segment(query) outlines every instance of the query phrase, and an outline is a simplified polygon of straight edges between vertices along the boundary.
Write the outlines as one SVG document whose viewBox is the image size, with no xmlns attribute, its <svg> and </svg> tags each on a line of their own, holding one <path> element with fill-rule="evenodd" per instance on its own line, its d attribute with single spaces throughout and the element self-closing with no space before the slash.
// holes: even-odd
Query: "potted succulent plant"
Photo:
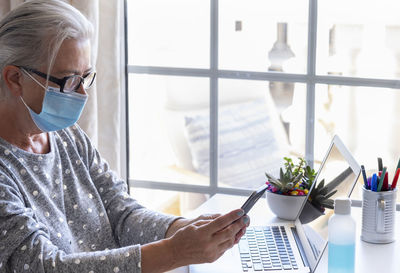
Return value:
<svg viewBox="0 0 400 273">
<path fill-rule="evenodd" d="M 303 158 L 298 158 L 298 163 L 294 163 L 292 158 L 284 157 L 284 169 L 280 168 L 280 173 L 279 178 L 275 178 L 273 175 L 266 173 L 268 181 L 266 183 L 268 187 L 266 192 L 268 205 L 273 213 L 280 218 L 288 220 L 294 220 L 297 216 L 304 200 L 307 196 L 310 189 L 317 174 L 314 169 L 307 165 Z M 308 222 L 318 217 L 323 214 L 326 208 L 333 209 L 334 200 L 330 198 L 337 192 L 337 188 L 352 172 L 350 167 L 341 173 L 329 183 L 325 183 L 325 179 L 321 179 L 314 187 L 309 195 L 301 216 L 302 222 Z"/>
<path fill-rule="evenodd" d="M 268 179 L 267 183 L 268 187 L 267 192 L 267 201 L 270 208 L 273 213 L 280 218 L 288 220 L 294 220 L 299 212 L 301 205 L 306 197 L 314 179 L 316 174 L 313 169 L 306 165 L 306 161 L 302 158 L 299 158 L 299 161 L 296 165 L 291 158 L 284 157 L 284 171 L 281 167 L 279 178 L 275 178 L 273 175 L 266 173 Z"/>
</svg>

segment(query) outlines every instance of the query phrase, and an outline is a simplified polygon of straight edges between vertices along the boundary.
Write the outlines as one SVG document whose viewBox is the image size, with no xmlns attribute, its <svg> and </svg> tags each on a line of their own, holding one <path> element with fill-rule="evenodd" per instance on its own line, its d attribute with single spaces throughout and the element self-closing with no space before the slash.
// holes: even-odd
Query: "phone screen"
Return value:
<svg viewBox="0 0 400 273">
<path fill-rule="evenodd" d="M 268 186 L 268 185 L 265 184 L 253 192 L 242 206 L 241 209 L 243 209 L 245 214 L 247 214 L 254 205 L 264 193 L 266 190 Z"/>
</svg>

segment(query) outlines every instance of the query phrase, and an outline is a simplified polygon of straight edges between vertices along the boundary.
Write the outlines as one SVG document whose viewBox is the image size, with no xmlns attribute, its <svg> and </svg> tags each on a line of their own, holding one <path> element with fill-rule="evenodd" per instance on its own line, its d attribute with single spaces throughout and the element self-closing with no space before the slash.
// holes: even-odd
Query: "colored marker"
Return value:
<svg viewBox="0 0 400 273">
<path fill-rule="evenodd" d="M 373 191 L 377 191 L 377 177 L 376 173 L 374 173 L 371 180 L 371 190 Z"/>
<path fill-rule="evenodd" d="M 383 191 L 385 191 L 389 190 L 388 182 L 389 178 L 388 176 L 388 172 L 387 171 L 384 177 L 382 188 Z"/>
<path fill-rule="evenodd" d="M 393 181 L 391 185 L 391 190 L 393 190 L 397 187 L 396 186 L 398 179 L 400 171 L 400 169 L 399 167 L 396 171 L 396 173 L 394 177 Z"/>
<path fill-rule="evenodd" d="M 384 178 L 386 173 L 387 167 L 384 167 L 382 171 L 382 174 L 381 174 L 377 188 L 377 190 L 379 193 L 382 189 Z"/>
<path fill-rule="evenodd" d="M 396 169 L 396 170 L 400 168 L 400 159 L 399 159 Z"/>
<path fill-rule="evenodd" d="M 371 186 L 372 177 L 368 177 L 367 181 L 368 185 L 368 189 L 372 189 Z"/>
<path fill-rule="evenodd" d="M 364 182 L 365 188 L 368 189 L 368 181 L 367 179 L 364 165 L 361 165 L 361 169 Z"/>
<path fill-rule="evenodd" d="M 383 165 L 382 158 L 378 157 L 378 170 L 381 171 L 383 170 Z"/>
</svg>

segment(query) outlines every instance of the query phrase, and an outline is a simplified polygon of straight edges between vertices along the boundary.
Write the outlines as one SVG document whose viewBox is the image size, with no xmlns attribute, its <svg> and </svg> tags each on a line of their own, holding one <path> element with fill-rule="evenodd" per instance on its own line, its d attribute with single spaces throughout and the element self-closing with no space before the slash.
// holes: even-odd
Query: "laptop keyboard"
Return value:
<svg viewBox="0 0 400 273">
<path fill-rule="evenodd" d="M 298 269 L 298 267 L 284 227 L 282 226 L 267 226 L 265 227 L 248 227 L 245 235 L 241 239 L 238 243 L 242 266 L 244 272 L 283 270 L 287 270 Z"/>
</svg>

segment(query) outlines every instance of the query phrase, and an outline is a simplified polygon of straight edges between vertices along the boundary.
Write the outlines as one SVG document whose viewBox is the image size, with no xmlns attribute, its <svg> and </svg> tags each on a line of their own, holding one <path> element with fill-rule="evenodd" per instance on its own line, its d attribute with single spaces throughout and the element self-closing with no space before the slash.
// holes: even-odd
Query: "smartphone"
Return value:
<svg viewBox="0 0 400 273">
<path fill-rule="evenodd" d="M 246 201 L 242 206 L 241 209 L 244 210 L 245 215 L 247 214 L 254 205 L 264 193 L 267 190 L 268 186 L 267 184 L 264 185 L 260 187 L 252 193 Z"/>
</svg>

